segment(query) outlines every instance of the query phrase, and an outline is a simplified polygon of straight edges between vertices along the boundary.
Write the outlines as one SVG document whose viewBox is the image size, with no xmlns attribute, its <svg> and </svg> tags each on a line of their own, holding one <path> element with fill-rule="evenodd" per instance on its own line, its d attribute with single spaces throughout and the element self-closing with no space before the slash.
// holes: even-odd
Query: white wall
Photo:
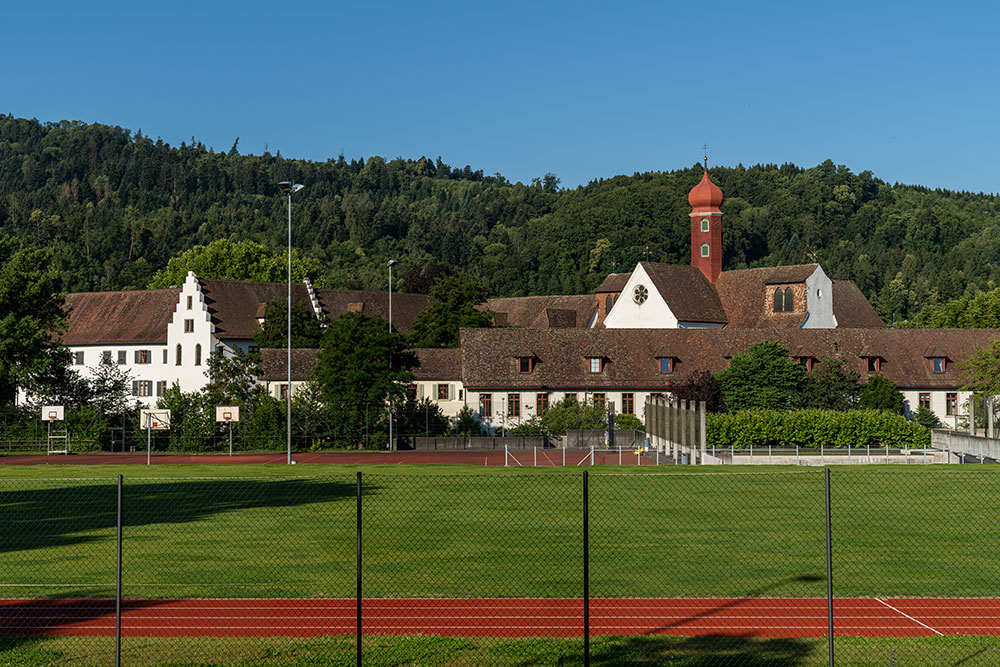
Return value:
<svg viewBox="0 0 1000 667">
<path fill-rule="evenodd" d="M 443 414 L 449 418 L 455 418 L 467 402 L 464 386 L 459 380 L 423 380 L 413 383 L 417 386 L 416 395 L 418 400 L 428 398 L 439 406 Z M 439 400 L 439 385 L 447 385 L 448 400 Z M 479 403 L 473 406 L 474 412 Z"/>
<path fill-rule="evenodd" d="M 94 377 L 95 370 L 100 364 L 104 351 L 111 352 L 111 363 L 129 375 L 130 380 L 128 390 L 131 397 L 132 380 L 152 382 L 150 396 L 135 398 L 146 407 L 154 407 L 157 399 L 157 384 L 164 381 L 167 388 L 179 380 L 178 368 L 173 364 L 173 359 L 169 356 L 166 364 L 163 360 L 163 353 L 169 348 L 161 344 L 103 344 L 101 345 L 67 346 L 72 355 L 71 368 L 87 379 Z M 137 364 L 135 361 L 135 351 L 150 351 L 150 364 Z M 76 365 L 76 355 L 79 351 L 84 354 L 83 365 Z M 119 352 L 125 352 L 125 364 L 118 365 Z M 203 357 L 203 370 L 205 362 Z"/>
<path fill-rule="evenodd" d="M 186 393 L 198 391 L 206 385 L 208 380 L 205 374 L 207 359 L 214 349 L 215 341 L 213 337 L 214 329 L 203 295 L 194 273 L 189 272 L 183 286 L 171 321 L 167 326 L 167 338 L 168 364 L 174 367 L 176 378 L 181 390 Z M 201 345 L 201 365 L 195 365 L 195 354 L 197 345 Z M 193 320 L 193 332 L 185 332 L 185 320 Z M 177 349 L 179 345 L 181 350 L 181 363 L 177 364 Z M 188 296 L 191 298 L 191 309 L 187 307 Z"/>
<path fill-rule="evenodd" d="M 818 264 L 816 269 L 806 280 L 806 295 L 808 316 L 801 328 L 834 328 L 838 325 L 833 312 L 833 297 L 832 282 Z"/>
<path fill-rule="evenodd" d="M 671 329 L 678 328 L 678 321 L 663 298 L 654 286 L 641 264 L 637 264 L 622 292 L 604 321 L 605 328 L 660 328 Z M 633 289 L 640 284 L 644 285 L 650 293 L 644 304 L 636 304 L 633 298 Z"/>
<path fill-rule="evenodd" d="M 919 393 L 930 393 L 930 408 L 935 414 L 944 428 L 957 428 L 958 421 L 968 416 L 968 402 L 971 396 L 971 392 L 952 390 L 944 390 L 919 389 L 915 390 L 900 390 L 904 398 L 904 410 L 908 416 L 915 414 L 919 407 Z M 957 393 L 957 415 L 946 415 L 946 393 Z"/>
</svg>

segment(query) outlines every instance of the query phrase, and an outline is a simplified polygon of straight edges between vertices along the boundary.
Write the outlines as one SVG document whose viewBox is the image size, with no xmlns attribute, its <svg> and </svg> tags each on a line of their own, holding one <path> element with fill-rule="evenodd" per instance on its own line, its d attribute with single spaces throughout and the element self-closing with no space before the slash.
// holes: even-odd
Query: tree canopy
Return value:
<svg viewBox="0 0 1000 667">
<path fill-rule="evenodd" d="M 261 348 L 276 348 L 283 349 L 287 347 L 288 317 L 287 298 L 279 297 L 267 303 L 265 307 L 265 318 L 260 330 L 254 336 L 255 344 Z M 291 327 L 292 335 L 291 348 L 317 348 L 324 333 L 324 320 L 317 318 L 311 304 L 301 301 L 293 304 L 291 314 Z"/>
<path fill-rule="evenodd" d="M 784 410 L 802 407 L 803 393 L 807 381 L 805 368 L 789 357 L 787 348 L 774 341 L 765 341 L 751 344 L 746 352 L 733 357 L 729 367 L 718 372 L 715 376 L 724 397 L 727 410 L 770 409 Z"/>
<path fill-rule="evenodd" d="M 441 278 L 431 290 L 430 295 L 437 300 L 419 313 L 414 320 L 412 333 L 413 347 L 457 347 L 459 343 L 459 330 L 464 327 L 469 328 L 483 328 L 492 326 L 494 316 L 490 312 L 477 310 L 475 306 L 486 300 L 486 294 L 476 281 L 460 276 L 447 276 Z"/>
<path fill-rule="evenodd" d="M 220 239 L 203 246 L 196 246 L 168 260 L 167 267 L 154 275 L 149 284 L 151 289 L 182 285 L 188 272 L 192 271 L 200 278 L 243 280 L 263 282 L 285 282 L 288 278 L 288 255 L 280 250 L 272 250 L 257 242 L 246 240 L 235 242 L 225 239 Z M 314 281 L 321 273 L 321 268 L 316 258 L 302 257 L 298 250 L 292 248 L 292 282 L 300 282 L 306 278 Z"/>
</svg>

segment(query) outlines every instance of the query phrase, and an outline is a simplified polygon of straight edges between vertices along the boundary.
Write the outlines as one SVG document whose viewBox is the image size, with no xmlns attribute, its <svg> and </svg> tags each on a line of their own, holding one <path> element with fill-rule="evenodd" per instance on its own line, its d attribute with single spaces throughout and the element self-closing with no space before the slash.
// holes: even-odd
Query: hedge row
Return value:
<svg viewBox="0 0 1000 667">
<path fill-rule="evenodd" d="M 878 446 L 896 448 L 922 448 L 930 445 L 930 431 L 914 422 L 908 422 L 901 416 L 882 411 L 856 410 L 846 412 L 814 409 L 796 411 L 752 410 L 723 414 L 708 414 L 706 427 L 707 445 L 723 448 L 775 447 L 780 448 L 836 448 Z"/>
</svg>

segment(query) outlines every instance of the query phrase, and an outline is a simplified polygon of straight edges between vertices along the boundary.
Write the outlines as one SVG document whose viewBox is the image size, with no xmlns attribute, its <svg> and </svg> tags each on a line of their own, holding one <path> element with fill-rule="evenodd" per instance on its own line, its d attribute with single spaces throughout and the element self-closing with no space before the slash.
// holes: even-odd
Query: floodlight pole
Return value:
<svg viewBox="0 0 1000 667">
<path fill-rule="evenodd" d="M 288 196 L 288 228 L 287 261 L 287 335 L 286 343 L 287 351 L 286 365 L 287 375 L 286 410 L 287 434 L 287 464 L 292 464 L 291 453 L 292 442 L 291 431 L 291 315 L 292 310 L 291 285 L 292 215 L 292 195 L 304 188 L 303 184 L 297 184 L 291 181 L 283 181 L 278 183 L 279 189 Z"/>
<path fill-rule="evenodd" d="M 398 260 L 392 259 L 387 262 L 389 279 L 388 282 L 388 331 L 391 336 L 393 330 L 392 327 L 392 269 L 393 265 L 397 264 Z M 389 403 L 389 439 L 387 449 L 391 451 L 393 447 L 393 400 L 390 392 Z M 390 338 L 389 365 L 391 375 L 393 357 L 392 352 L 392 343 Z"/>
</svg>

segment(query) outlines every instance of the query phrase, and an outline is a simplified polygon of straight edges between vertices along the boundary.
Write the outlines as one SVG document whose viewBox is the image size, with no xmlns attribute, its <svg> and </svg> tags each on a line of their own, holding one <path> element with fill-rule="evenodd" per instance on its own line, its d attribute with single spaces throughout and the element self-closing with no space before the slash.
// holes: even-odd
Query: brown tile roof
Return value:
<svg viewBox="0 0 1000 667">
<path fill-rule="evenodd" d="M 438 379 L 459 380 L 462 376 L 462 357 L 460 348 L 418 348 L 414 350 L 421 365 L 412 371 L 417 379 Z"/>
<path fill-rule="evenodd" d="M 770 275 L 764 280 L 764 284 L 774 284 L 797 283 L 805 282 L 807 278 L 813 274 L 819 265 L 813 264 L 794 265 L 774 267 Z"/>
<path fill-rule="evenodd" d="M 89 345 L 109 343 L 128 344 L 155 343 L 164 345 L 167 341 L 167 328 L 178 303 L 180 288 L 114 292 L 71 293 L 66 296 L 65 306 L 68 316 L 67 329 L 61 337 L 61 342 L 66 345 Z"/>
<path fill-rule="evenodd" d="M 718 295 L 698 267 L 682 265 L 659 264 L 647 262 L 639 263 L 649 276 L 657 290 L 667 303 L 674 316 L 680 321 L 691 322 L 725 323 L 729 320 Z"/>
<path fill-rule="evenodd" d="M 416 379 L 442 379 L 457 380 L 461 378 L 461 351 L 457 348 L 417 348 L 415 352 L 421 365 L 413 370 Z M 286 364 L 287 349 L 261 349 L 260 379 L 267 381 L 279 381 L 287 378 Z M 318 357 L 318 349 L 312 348 L 292 349 L 292 381 L 308 380 L 311 369 L 316 365 Z"/>
<path fill-rule="evenodd" d="M 963 385 L 956 363 L 1000 336 L 1000 329 L 973 329 L 731 329 L 547 329 L 463 329 L 461 336 L 463 382 L 468 388 L 499 389 L 566 389 L 595 390 L 621 388 L 664 389 L 683 381 L 692 373 L 704 370 L 716 372 L 728 366 L 727 356 L 744 352 L 752 343 L 773 339 L 796 351 L 796 355 L 817 358 L 838 355 L 865 380 L 869 374 L 861 353 L 864 348 L 878 348 L 883 356 L 882 374 L 904 389 L 953 389 Z M 538 358 L 533 373 L 519 374 L 511 349 L 532 349 Z M 932 373 L 931 361 L 923 355 L 933 345 L 949 360 L 944 373 Z M 603 374 L 590 374 L 585 358 L 597 349 L 607 360 Z M 669 375 L 660 374 L 655 360 L 668 350 L 675 361 L 676 372 Z"/>
<path fill-rule="evenodd" d="M 834 314 L 838 323 L 838 327 L 855 328 L 884 328 L 885 324 L 854 282 L 847 280 L 833 280 L 833 302 Z"/>
<path fill-rule="evenodd" d="M 484 308 L 498 314 L 496 321 L 498 325 L 530 328 L 571 327 L 585 328 L 598 308 L 597 298 L 593 295 L 571 295 L 569 296 L 542 296 L 495 298 L 488 299 Z M 570 313 L 573 313 L 572 325 L 570 321 Z"/>
<path fill-rule="evenodd" d="M 728 317 L 728 328 L 754 328 L 761 325 L 761 320 L 766 318 L 774 328 L 786 328 L 799 327 L 804 317 L 802 313 L 790 313 L 772 314 L 778 317 L 766 317 L 763 302 L 765 281 L 774 271 L 774 267 L 767 267 L 732 271 L 724 271 L 720 274 L 715 286 L 722 304 Z"/>
<path fill-rule="evenodd" d="M 259 282 L 200 278 L 199 282 L 215 328 L 215 336 L 222 340 L 251 339 L 260 328 L 256 317 L 261 310 L 261 304 L 266 304 L 276 298 L 287 298 L 288 290 L 287 283 L 275 282 Z M 292 283 L 292 303 L 303 301 L 309 304 L 309 293 L 304 283 Z"/>
<path fill-rule="evenodd" d="M 620 293 L 625 286 L 631 276 L 631 273 L 613 273 L 608 275 L 605 279 L 595 290 L 595 294 L 612 293 Z"/>
<path fill-rule="evenodd" d="M 328 318 L 334 318 L 346 312 L 360 312 L 369 317 L 380 317 L 388 321 L 388 293 L 380 291 L 337 290 L 321 289 L 316 291 L 321 308 Z M 399 333 L 412 333 L 413 323 L 419 313 L 435 301 L 427 295 L 394 292 L 392 296 L 393 326 Z"/>
<path fill-rule="evenodd" d="M 265 348 L 260 350 L 261 359 L 260 366 L 260 379 L 266 381 L 274 381 L 287 380 L 287 349 L 275 349 Z M 310 379 L 309 373 L 317 362 L 318 349 L 312 348 L 301 348 L 291 350 L 292 360 L 292 381 L 301 381 Z"/>
</svg>

